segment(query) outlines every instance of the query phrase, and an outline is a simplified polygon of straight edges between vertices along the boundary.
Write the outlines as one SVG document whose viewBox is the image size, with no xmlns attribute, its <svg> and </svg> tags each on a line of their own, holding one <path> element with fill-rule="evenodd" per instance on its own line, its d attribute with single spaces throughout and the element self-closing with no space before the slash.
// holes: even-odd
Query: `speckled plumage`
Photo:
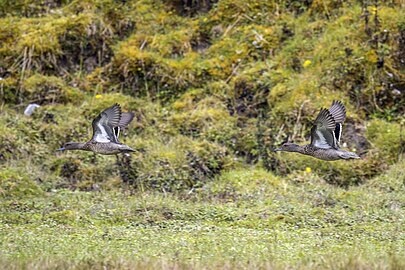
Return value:
<svg viewBox="0 0 405 270">
<path fill-rule="evenodd" d="M 352 159 L 359 158 L 357 154 L 343 150 L 339 149 L 335 149 L 331 148 L 327 149 L 320 148 L 316 148 L 310 145 L 305 145 L 303 154 L 315 157 L 319 159 L 327 161 L 331 161 L 343 159 Z"/>
<path fill-rule="evenodd" d="M 342 126 L 346 116 L 346 111 L 344 105 L 339 101 L 333 101 L 332 105 L 330 109 L 321 109 L 315 121 L 311 130 L 311 143 L 307 145 L 302 146 L 291 143 L 285 143 L 279 148 L 273 151 L 278 151 L 297 152 L 302 154 L 311 156 L 322 160 L 329 161 L 344 159 L 356 159 L 361 158 L 355 153 L 339 149 L 339 145 L 342 132 Z"/>
<path fill-rule="evenodd" d="M 130 152 L 134 152 L 134 150 L 128 146 L 123 144 L 111 143 L 100 143 L 92 141 L 88 141 L 90 142 L 85 143 L 82 149 L 81 150 L 91 151 L 99 154 L 110 155 L 123 153 Z"/>
</svg>

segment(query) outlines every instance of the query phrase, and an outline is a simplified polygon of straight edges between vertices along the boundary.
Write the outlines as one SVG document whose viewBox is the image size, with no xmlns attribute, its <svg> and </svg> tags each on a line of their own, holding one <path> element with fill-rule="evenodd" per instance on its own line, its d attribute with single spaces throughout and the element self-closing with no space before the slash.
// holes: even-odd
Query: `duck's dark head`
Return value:
<svg viewBox="0 0 405 270">
<path fill-rule="evenodd" d="M 274 150 L 274 152 L 281 151 L 294 152 L 298 152 L 301 148 L 302 147 L 298 145 L 293 143 L 285 142 L 287 143 L 282 144 L 282 146 L 281 147 Z"/>
<path fill-rule="evenodd" d="M 64 144 L 62 148 L 57 149 L 58 151 L 71 150 L 79 150 L 83 148 L 84 143 L 70 142 L 68 142 Z"/>
</svg>

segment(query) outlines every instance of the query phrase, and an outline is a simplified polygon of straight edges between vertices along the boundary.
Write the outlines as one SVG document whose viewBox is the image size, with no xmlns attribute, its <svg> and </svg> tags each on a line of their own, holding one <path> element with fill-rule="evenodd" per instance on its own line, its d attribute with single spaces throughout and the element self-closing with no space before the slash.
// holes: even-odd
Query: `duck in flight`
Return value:
<svg viewBox="0 0 405 270">
<path fill-rule="evenodd" d="M 65 143 L 63 147 L 59 149 L 60 151 L 67 150 L 80 150 L 91 151 L 95 153 L 107 155 L 117 154 L 121 153 L 134 152 L 134 150 L 128 146 L 119 142 L 118 138 L 121 128 L 125 128 L 134 118 L 134 113 L 130 112 L 122 112 L 119 104 L 116 104 L 102 111 L 92 122 L 93 134 L 91 140 L 85 143 L 71 142 Z"/>
<path fill-rule="evenodd" d="M 331 161 L 343 159 L 359 159 L 360 157 L 355 153 L 339 149 L 339 145 L 342 132 L 342 126 L 346 116 L 346 110 L 343 104 L 339 101 L 333 101 L 332 106 L 328 109 L 322 108 L 319 113 L 315 121 L 311 130 L 311 140 L 310 144 L 302 146 L 290 142 L 285 143 L 279 148 L 274 150 L 275 152 L 279 151 L 296 152 L 314 157 L 322 160 Z"/>
</svg>

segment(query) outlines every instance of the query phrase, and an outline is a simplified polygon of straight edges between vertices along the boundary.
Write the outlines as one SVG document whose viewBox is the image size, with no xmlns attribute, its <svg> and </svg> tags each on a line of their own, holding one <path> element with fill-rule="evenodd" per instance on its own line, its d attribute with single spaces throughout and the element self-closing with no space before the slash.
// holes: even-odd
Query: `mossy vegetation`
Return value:
<svg viewBox="0 0 405 270">
<path fill-rule="evenodd" d="M 4 198 L 23 198 L 35 196 L 40 196 L 42 191 L 40 187 L 28 172 L 23 171 L 13 168 L 8 169 L 0 171 L 0 196 Z"/>
<path fill-rule="evenodd" d="M 86 267 L 90 265 L 124 268 L 165 266 L 179 268 L 202 268 L 213 258 L 212 267 L 313 268 L 403 268 L 403 225 L 405 129 L 404 59 L 405 37 L 404 4 L 400 1 L 285 1 L 251 0 L 187 1 L 167 0 L 119 1 L 107 0 L 61 1 L 0 1 L 0 246 L 0 264 L 7 268 Z M 343 132 L 342 146 L 361 155 L 361 160 L 326 162 L 293 153 L 273 154 L 272 150 L 288 139 L 297 143 L 307 143 L 312 122 L 321 107 L 328 107 L 334 99 L 342 100 L 348 110 Z M 80 151 L 61 153 L 56 151 L 64 142 L 89 140 L 92 131 L 91 122 L 99 112 L 115 103 L 121 104 L 123 110 L 135 112 L 135 118 L 128 130 L 123 131 L 121 140 L 137 150 L 129 157 L 102 156 Z M 22 114 L 29 102 L 41 105 L 30 117 Z M 57 244 L 51 246 L 37 245 L 43 241 Z"/>
</svg>

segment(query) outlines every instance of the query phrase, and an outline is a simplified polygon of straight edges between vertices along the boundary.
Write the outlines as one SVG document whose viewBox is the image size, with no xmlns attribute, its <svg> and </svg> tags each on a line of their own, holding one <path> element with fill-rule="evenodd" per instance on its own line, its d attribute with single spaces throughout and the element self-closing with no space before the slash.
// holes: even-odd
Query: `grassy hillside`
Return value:
<svg viewBox="0 0 405 270">
<path fill-rule="evenodd" d="M 312 1 L 242 0 L 199 1 L 155 0 L 17 1 L 0 0 L 0 264 L 8 268 L 103 268 L 202 268 L 207 267 L 318 268 L 380 268 L 399 269 L 405 267 L 405 192 L 404 154 L 405 150 L 405 9 L 402 1 Z M 342 100 L 348 112 L 342 140 L 346 148 L 360 155 L 361 160 L 326 162 L 292 153 L 272 153 L 286 139 L 299 143 L 307 142 L 314 117 L 321 107 L 328 107 L 334 99 Z M 87 152 L 55 152 L 66 141 L 87 141 L 91 135 L 91 121 L 100 111 L 116 102 L 135 114 L 135 120 L 124 134 L 122 141 L 137 150 L 131 157 L 97 156 Z M 41 105 L 29 118 L 22 113 L 29 102 Z"/>
</svg>

